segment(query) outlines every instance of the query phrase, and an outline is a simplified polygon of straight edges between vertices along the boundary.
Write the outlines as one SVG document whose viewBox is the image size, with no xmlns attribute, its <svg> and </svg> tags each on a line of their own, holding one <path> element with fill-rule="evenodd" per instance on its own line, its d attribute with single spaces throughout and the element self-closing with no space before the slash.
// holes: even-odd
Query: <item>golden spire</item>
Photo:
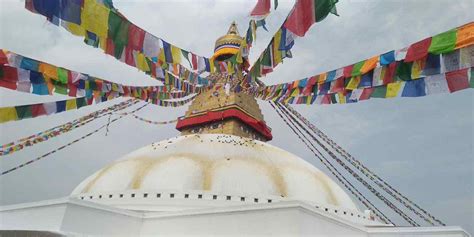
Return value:
<svg viewBox="0 0 474 237">
<path fill-rule="evenodd" d="M 219 61 L 223 61 L 231 57 L 236 54 L 240 51 L 240 47 L 244 39 L 240 36 L 238 30 L 237 25 L 234 21 L 230 26 L 226 35 L 219 37 L 216 41 L 215 45 L 214 54 L 212 58 Z"/>
</svg>

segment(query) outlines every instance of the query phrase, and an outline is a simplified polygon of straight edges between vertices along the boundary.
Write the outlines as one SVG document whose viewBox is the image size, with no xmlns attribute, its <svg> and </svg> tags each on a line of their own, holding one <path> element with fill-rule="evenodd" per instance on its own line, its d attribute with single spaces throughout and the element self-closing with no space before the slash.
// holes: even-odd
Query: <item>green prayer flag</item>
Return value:
<svg viewBox="0 0 474 237">
<path fill-rule="evenodd" d="M 409 62 L 409 63 L 402 61 L 401 61 L 397 63 L 396 75 L 395 79 L 400 80 L 407 81 L 412 80 L 411 75 L 411 70 L 413 62 Z"/>
<path fill-rule="evenodd" d="M 68 84 L 68 71 L 66 69 L 60 68 L 58 66 L 57 70 L 59 82 L 61 82 L 63 84 Z"/>
<path fill-rule="evenodd" d="M 31 118 L 32 116 L 32 106 L 30 105 L 25 105 L 21 106 L 17 106 L 15 107 L 17 114 L 18 118 L 20 119 Z"/>
<path fill-rule="evenodd" d="M 116 13 L 112 11 L 109 12 L 108 31 L 108 36 L 113 42 L 115 46 L 115 57 L 118 58 L 121 56 L 124 48 L 128 43 L 129 30 L 130 22 L 127 21 L 122 17 Z"/>
<path fill-rule="evenodd" d="M 432 37 L 431 45 L 430 46 L 428 51 L 431 53 L 436 54 L 446 53 L 454 51 L 456 43 L 457 37 L 457 29 L 454 29 L 437 35 Z"/>
<path fill-rule="evenodd" d="M 97 85 L 94 80 L 90 80 L 89 83 L 89 89 L 92 90 L 97 90 Z"/>
<path fill-rule="evenodd" d="M 385 85 L 381 86 L 379 86 L 374 88 L 373 92 L 370 97 L 371 98 L 386 98 L 386 93 L 387 89 Z"/>
<path fill-rule="evenodd" d="M 270 50 L 272 49 L 267 48 L 264 52 L 261 62 L 261 65 L 265 67 L 272 67 L 271 57 Z"/>
<path fill-rule="evenodd" d="M 316 22 L 319 22 L 325 19 L 329 13 L 331 13 L 335 15 L 337 15 L 336 4 L 339 1 L 337 0 L 314 0 L 315 12 L 315 18 Z"/>
<path fill-rule="evenodd" d="M 278 0 L 274 0 L 274 9 L 276 10 L 278 6 Z"/>
<path fill-rule="evenodd" d="M 355 64 L 354 64 L 352 72 L 351 76 L 352 74 L 353 78 L 354 76 L 358 76 L 361 75 L 361 71 L 360 71 L 364 64 L 365 64 L 365 60 L 363 61 L 361 61 Z"/>
<path fill-rule="evenodd" d="M 183 56 L 188 62 L 191 68 L 192 68 L 192 64 L 190 60 L 189 59 L 189 52 L 183 49 L 181 49 L 181 52 Z"/>
<path fill-rule="evenodd" d="M 76 99 L 76 104 L 78 109 L 87 105 L 87 103 L 86 99 L 83 97 L 79 98 Z"/>
<path fill-rule="evenodd" d="M 67 95 L 67 93 L 68 91 L 66 86 L 61 84 L 54 84 L 55 90 L 54 92 L 59 94 L 66 95 Z"/>
</svg>

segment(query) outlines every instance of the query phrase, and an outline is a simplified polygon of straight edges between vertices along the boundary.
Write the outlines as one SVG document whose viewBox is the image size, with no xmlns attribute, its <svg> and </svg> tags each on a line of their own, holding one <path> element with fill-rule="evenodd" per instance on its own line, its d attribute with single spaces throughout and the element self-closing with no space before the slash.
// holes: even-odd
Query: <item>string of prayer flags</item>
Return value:
<svg viewBox="0 0 474 237">
<path fill-rule="evenodd" d="M 88 105 L 85 97 L 80 97 L 82 98 L 77 98 L 37 104 L 32 104 L 16 106 L 8 107 L 0 107 L 0 123 L 3 123 L 11 121 L 16 121 L 29 118 L 34 118 L 45 115 L 50 115 L 67 111 L 78 109 Z"/>
<path fill-rule="evenodd" d="M 197 55 L 193 53 L 184 54 L 181 52 L 187 51 L 168 43 L 144 30 L 130 22 L 126 17 L 121 14 L 113 6 L 110 1 L 90 0 L 76 1 L 54 0 L 25 0 L 25 6 L 29 11 L 46 16 L 49 21 L 56 25 L 60 24 L 70 32 L 75 35 L 85 37 L 84 42 L 94 47 L 100 47 L 105 53 L 114 57 L 122 62 L 134 67 L 144 72 L 151 77 L 159 80 L 163 82 L 162 78 L 157 76 L 156 70 L 167 70 L 171 68 L 166 64 L 171 64 L 176 65 L 181 63 L 181 58 L 185 55 L 197 57 L 204 60 L 208 59 Z M 159 56 L 166 51 L 167 57 L 161 57 Z M 201 69 L 209 71 L 207 67 Z"/>
<path fill-rule="evenodd" d="M 282 25 L 272 38 L 266 49 L 262 52 L 260 56 L 251 67 L 250 72 L 247 76 L 247 80 L 251 81 L 255 81 L 261 76 L 273 71 L 274 68 L 283 61 L 283 59 L 292 57 L 291 48 L 294 46 L 294 37 L 303 37 L 308 30 L 315 22 L 319 22 L 323 20 L 331 13 L 337 16 L 336 5 L 339 0 L 296 0 L 294 7 L 292 9 Z"/>
<path fill-rule="evenodd" d="M 404 91 L 398 89 L 408 85 L 407 89 L 414 85 L 422 87 L 418 84 L 411 82 L 418 79 L 445 73 L 449 74 L 454 71 L 470 68 L 474 65 L 474 27 L 471 27 L 474 23 L 470 23 L 454 29 L 420 41 L 400 50 L 393 50 L 380 55 L 375 56 L 366 60 L 334 70 L 316 75 L 309 78 L 317 78 L 317 83 L 310 88 L 305 88 L 303 94 L 300 89 L 299 96 L 310 96 L 312 90 L 312 95 L 322 95 L 347 91 L 351 92 L 360 89 L 375 88 L 373 92 L 376 96 L 383 90 L 377 87 L 384 86 L 384 96 L 387 95 L 387 88 L 389 97 L 396 97 Z M 278 97 L 286 99 L 296 92 L 287 92 L 288 94 L 269 93 L 269 91 L 274 91 L 282 85 L 286 85 L 287 83 L 283 84 L 274 85 L 262 88 L 257 92 L 261 98 L 274 99 Z M 467 86 L 467 81 L 463 79 L 460 85 L 452 83 L 450 92 L 459 90 L 458 87 L 463 89 Z M 462 45 L 465 47 L 456 48 L 457 36 L 462 29 L 464 31 Z M 288 83 L 289 84 L 297 85 L 307 80 L 307 78 L 299 80 Z M 407 95 L 413 95 L 413 91 L 419 90 L 411 90 L 404 93 Z M 346 98 L 346 101 L 351 102 L 350 98 Z M 465 32 L 470 29 L 471 33 Z M 290 86 L 290 89 L 295 88 Z M 256 77 L 257 75 L 251 74 Z"/>
<path fill-rule="evenodd" d="M 128 99 L 128 100 L 88 114 L 72 121 L 62 124 L 38 133 L 17 140 L 6 144 L 1 145 L 0 156 L 8 155 L 34 145 L 41 143 L 50 139 L 61 135 L 83 126 L 107 115 L 127 108 L 139 102 L 139 100 L 133 99 Z"/>
<path fill-rule="evenodd" d="M 33 159 L 23 163 L 19 165 L 9 169 L 1 172 L 0 176 L 5 175 L 19 169 L 31 164 L 58 152 L 68 147 L 97 133 L 104 128 L 107 129 L 110 124 L 115 122 L 124 117 L 126 116 L 121 116 L 108 121 L 107 124 L 103 125 L 95 130 L 84 135 L 79 138 L 72 141 L 62 146 Z M 128 114 L 132 114 L 138 111 L 148 105 L 148 103 L 144 105 L 128 113 Z"/>
<path fill-rule="evenodd" d="M 374 98 L 418 97 L 442 93 L 451 93 L 470 88 L 474 88 L 473 67 L 449 72 L 427 76 L 414 80 L 404 81 L 400 80 L 377 86 L 362 88 L 361 87 L 349 89 L 347 86 L 338 92 L 328 91 L 321 93 L 304 94 L 299 92 L 299 88 L 292 88 L 274 93 L 267 92 L 273 90 L 269 88 L 266 89 L 267 93 L 260 93 L 256 96 L 262 99 L 288 104 L 338 104 L 353 103 Z M 321 89 L 315 89 L 315 91 L 321 92 Z"/>
<path fill-rule="evenodd" d="M 202 88 L 195 85 L 199 84 L 206 84 L 210 83 L 193 73 L 186 74 L 184 70 L 179 77 L 186 78 L 185 81 L 167 72 L 160 72 L 166 82 L 166 86 L 128 86 L 112 82 L 81 73 L 72 71 L 29 58 L 4 50 L 0 50 L 7 59 L 6 64 L 0 65 L 0 87 L 38 95 L 49 95 L 55 93 L 66 95 L 73 97 L 86 97 L 88 104 L 91 104 L 95 99 L 96 103 L 121 96 L 131 96 L 145 100 L 154 99 L 177 99 L 195 93 L 199 93 Z"/>
</svg>

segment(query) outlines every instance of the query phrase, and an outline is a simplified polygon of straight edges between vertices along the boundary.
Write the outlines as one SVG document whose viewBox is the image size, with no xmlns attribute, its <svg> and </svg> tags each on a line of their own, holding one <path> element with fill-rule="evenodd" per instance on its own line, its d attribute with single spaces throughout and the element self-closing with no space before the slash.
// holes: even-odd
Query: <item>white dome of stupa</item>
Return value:
<svg viewBox="0 0 474 237">
<path fill-rule="evenodd" d="M 186 199 L 191 194 L 201 193 L 218 195 L 226 197 L 247 197 L 252 200 L 256 197 L 277 201 L 278 199 L 307 201 L 319 205 L 327 205 L 348 210 L 357 210 L 356 206 L 349 196 L 333 181 L 326 175 L 314 166 L 300 158 L 288 152 L 267 143 L 231 135 L 215 134 L 195 134 L 176 137 L 146 146 L 127 155 L 123 158 L 99 170 L 79 184 L 71 194 L 87 199 L 89 194 L 95 194 L 94 199 L 99 195 L 105 199 L 108 197 L 113 198 L 120 194 L 133 192 L 144 193 L 157 193 L 161 190 L 165 190 L 169 193 L 187 193 Z M 127 207 L 133 205 L 124 201 L 120 205 Z"/>
</svg>

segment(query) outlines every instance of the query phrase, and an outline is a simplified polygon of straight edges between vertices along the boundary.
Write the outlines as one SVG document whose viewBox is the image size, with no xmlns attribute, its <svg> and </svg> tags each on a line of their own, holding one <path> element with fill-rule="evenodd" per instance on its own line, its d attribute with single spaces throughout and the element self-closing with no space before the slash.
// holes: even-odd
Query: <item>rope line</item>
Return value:
<svg viewBox="0 0 474 237">
<path fill-rule="evenodd" d="M 127 115 L 122 115 L 119 117 L 111 120 L 110 123 L 103 125 L 100 127 L 84 135 L 79 138 L 72 141 L 65 145 L 63 145 L 34 159 L 21 164 L 17 166 L 2 172 L 0 175 L 1 176 L 5 175 L 21 168 L 25 167 L 25 166 L 33 163 L 49 156 L 61 150 L 78 142 L 98 132 L 103 129 L 110 124 L 111 124 L 126 116 Z M 150 104 L 146 102 L 146 104 L 130 112 L 130 113 L 134 113 L 140 110 L 146 106 Z"/>
<path fill-rule="evenodd" d="M 348 172 L 358 181 L 372 193 L 378 198 L 410 224 L 413 226 L 420 226 L 418 223 L 400 209 L 396 206 L 388 199 L 363 179 L 340 159 L 331 151 L 325 146 L 312 134 L 304 127 L 303 127 L 299 121 L 294 119 L 293 117 L 288 117 L 299 125 L 319 146 L 325 150 L 325 152 Z M 287 114 L 290 115 L 286 110 L 282 110 Z"/>
<path fill-rule="evenodd" d="M 0 150 L 0 156 L 5 156 L 24 149 L 37 144 L 66 133 L 83 126 L 104 116 L 111 112 L 119 111 L 139 102 L 139 100 L 130 99 L 125 101 L 91 113 L 74 120 L 54 127 L 38 133 L 19 139 L 16 141 L 5 144 L 1 146 L 2 150 Z"/>
<path fill-rule="evenodd" d="M 285 108 L 291 112 L 295 116 L 299 119 L 317 135 L 328 144 L 346 160 L 353 165 L 357 169 L 381 188 L 390 195 L 396 199 L 406 207 L 413 212 L 418 216 L 430 224 L 435 226 L 434 221 L 443 226 L 445 226 L 445 224 L 415 203 L 409 199 L 404 195 L 394 188 L 379 176 L 368 168 L 361 162 L 355 158 L 336 143 L 320 130 L 316 127 L 299 113 L 290 106 L 286 105 L 281 105 Z M 429 217 L 430 219 L 427 218 L 420 213 L 411 206 L 408 204 L 410 204 Z"/>
<path fill-rule="evenodd" d="M 285 118 L 280 111 L 278 107 L 275 107 L 272 101 L 269 101 L 270 104 L 276 111 L 286 124 L 298 137 L 307 147 L 321 162 L 338 180 L 345 188 L 349 191 L 368 209 L 373 211 L 375 215 L 380 218 L 383 222 L 388 223 L 395 224 L 386 216 L 355 187 L 337 170 L 331 162 L 325 158 L 322 154 L 314 145 L 310 143 L 308 138 L 304 134 L 291 120 Z M 289 123 L 293 123 L 292 127 Z M 298 129 L 299 133 L 296 132 Z M 301 137 L 303 136 L 306 140 Z M 316 149 L 317 153 L 314 151 Z"/>
</svg>

